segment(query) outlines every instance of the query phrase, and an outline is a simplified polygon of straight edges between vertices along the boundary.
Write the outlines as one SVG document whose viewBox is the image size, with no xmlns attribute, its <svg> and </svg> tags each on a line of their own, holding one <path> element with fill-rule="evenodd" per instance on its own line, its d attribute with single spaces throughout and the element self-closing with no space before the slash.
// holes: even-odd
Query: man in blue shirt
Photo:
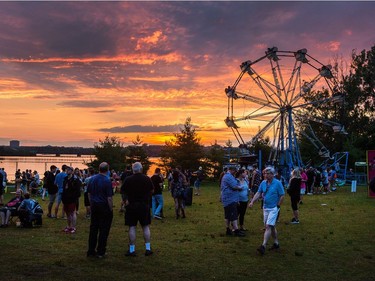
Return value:
<svg viewBox="0 0 375 281">
<path fill-rule="evenodd" d="M 238 229 L 238 221 L 237 223 L 238 215 L 237 207 L 239 200 L 239 191 L 243 189 L 240 187 L 238 182 L 234 176 L 237 170 L 237 168 L 233 166 L 229 167 L 227 173 L 223 177 L 221 183 L 221 201 L 223 205 L 224 209 L 225 218 L 226 226 L 226 235 L 232 235 L 232 231 L 236 236 L 246 236 L 243 232 Z M 230 228 L 231 224 L 233 228 L 233 232 Z"/>
<path fill-rule="evenodd" d="M 62 201 L 63 186 L 64 180 L 67 175 L 65 171 L 66 171 L 67 165 L 63 164 L 65 165 L 62 165 L 62 171 L 55 176 L 55 183 L 58 187 L 57 200 L 55 208 L 55 216 L 52 218 L 57 218 L 58 212 L 59 207 Z M 60 218 L 65 218 L 65 214 L 63 206 L 62 207 L 62 217 Z"/>
<path fill-rule="evenodd" d="M 276 250 L 280 248 L 277 235 L 276 222 L 280 207 L 283 201 L 285 193 L 281 182 L 274 178 L 275 172 L 274 168 L 268 166 L 264 171 L 266 179 L 261 183 L 257 192 L 249 204 L 250 209 L 256 201 L 262 196 L 263 198 L 263 210 L 265 229 L 264 235 L 264 239 L 262 245 L 256 250 L 262 255 L 264 255 L 267 243 L 270 237 L 272 236 L 274 240 L 274 245 L 269 249 Z"/>
<path fill-rule="evenodd" d="M 99 174 L 92 177 L 88 183 L 87 191 L 91 209 L 91 216 L 90 231 L 88 245 L 87 257 L 92 257 L 97 256 L 99 259 L 105 256 L 107 242 L 113 218 L 113 191 L 111 182 L 106 173 L 109 171 L 109 164 L 103 161 L 99 166 Z"/>
</svg>

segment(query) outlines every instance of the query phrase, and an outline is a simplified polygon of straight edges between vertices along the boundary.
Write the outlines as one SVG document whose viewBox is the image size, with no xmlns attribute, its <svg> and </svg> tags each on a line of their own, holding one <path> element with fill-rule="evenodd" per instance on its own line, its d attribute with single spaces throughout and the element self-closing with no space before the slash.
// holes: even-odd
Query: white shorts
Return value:
<svg viewBox="0 0 375 281">
<path fill-rule="evenodd" d="M 264 208 L 263 210 L 264 220 L 264 224 L 266 225 L 275 226 L 279 211 L 279 210 L 276 205 L 276 207 L 272 208 Z"/>
</svg>

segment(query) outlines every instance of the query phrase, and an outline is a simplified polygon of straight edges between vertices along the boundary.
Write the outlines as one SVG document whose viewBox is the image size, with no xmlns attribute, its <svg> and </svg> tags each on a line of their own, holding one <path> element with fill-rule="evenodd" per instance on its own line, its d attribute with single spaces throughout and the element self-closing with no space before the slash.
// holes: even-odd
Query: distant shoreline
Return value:
<svg viewBox="0 0 375 281">
<path fill-rule="evenodd" d="M 23 157 L 32 156 L 36 156 L 40 154 L 53 155 L 57 156 L 64 155 L 74 155 L 78 156 L 85 155 L 94 155 L 94 148 L 74 147 L 54 146 L 21 146 L 17 147 L 5 146 L 0 146 L 0 156 L 25 156 Z M 160 152 L 164 146 L 160 145 L 144 145 L 143 147 L 149 157 L 160 157 Z"/>
</svg>

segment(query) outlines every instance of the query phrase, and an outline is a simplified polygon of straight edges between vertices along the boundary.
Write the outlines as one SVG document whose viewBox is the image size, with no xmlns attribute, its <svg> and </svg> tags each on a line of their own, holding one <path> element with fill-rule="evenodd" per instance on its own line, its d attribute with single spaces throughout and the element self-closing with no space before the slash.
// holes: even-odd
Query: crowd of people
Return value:
<svg viewBox="0 0 375 281">
<path fill-rule="evenodd" d="M 202 167 L 192 174 L 189 170 L 182 171 L 180 167 L 172 168 L 164 177 L 160 168 L 156 168 L 153 175 L 149 177 L 143 174 L 143 168 L 139 161 L 128 167 L 121 173 L 109 169 L 109 165 L 104 162 L 99 165 L 97 170 L 90 168 L 82 170 L 65 165 L 60 168 L 52 164 L 41 180 L 38 172 L 29 170 L 23 171 L 17 170 L 15 174 L 15 196 L 6 204 L 0 203 L 1 227 L 7 227 L 13 217 L 19 217 L 22 227 L 31 227 L 42 224 L 41 220 L 43 212 L 35 197 L 40 196 L 43 201 L 48 200 L 46 217 L 50 219 L 66 219 L 66 226 L 62 231 L 67 234 L 75 234 L 77 230 L 77 216 L 79 212 L 80 196 L 84 194 L 85 217 L 90 220 L 90 230 L 88 245 L 87 257 L 96 257 L 103 258 L 106 254 L 106 246 L 113 218 L 113 197 L 116 192 L 121 192 L 121 206 L 120 211 L 125 213 L 125 223 L 129 228 L 129 248 L 125 256 L 136 256 L 135 245 L 136 225 L 140 224 L 143 230 L 146 251 L 144 255 L 148 256 L 153 254 L 150 243 L 150 227 L 151 219 L 163 220 L 165 218 L 163 212 L 164 205 L 163 190 L 167 188 L 174 200 L 176 219 L 186 218 L 185 203 L 187 189 L 194 183 L 197 192 L 200 192 L 200 185 L 203 179 Z M 7 175 L 4 169 L 0 169 L 0 182 L 6 187 Z M 2 196 L 4 189 L 0 188 Z M 168 186 L 164 185 L 166 179 Z"/>
<path fill-rule="evenodd" d="M 164 206 L 163 190 L 167 188 L 173 199 L 176 219 L 186 219 L 185 204 L 188 190 L 192 184 L 196 195 L 200 195 L 200 188 L 204 175 L 202 167 L 192 173 L 179 167 L 172 169 L 164 176 L 161 172 L 160 168 L 156 168 L 152 177 L 144 175 L 142 164 L 137 162 L 128 167 L 121 173 L 110 169 L 108 163 L 104 162 L 99 165 L 97 172 L 93 167 L 83 170 L 62 164 L 61 169 L 51 164 L 49 171 L 45 172 L 42 181 L 37 171 L 26 170 L 25 172 L 17 171 L 15 175 L 15 197 L 0 209 L 1 227 L 7 227 L 11 217 L 19 216 L 23 225 L 28 228 L 32 222 L 41 225 L 41 216 L 40 205 L 31 197 L 38 193 L 44 201 L 48 197 L 47 218 L 53 219 L 60 218 L 66 219 L 67 224 L 63 231 L 68 234 L 74 234 L 77 230 L 77 219 L 81 194 L 84 194 L 85 217 L 91 220 L 87 256 L 103 258 L 106 254 L 106 246 L 113 218 L 113 197 L 116 192 L 121 192 L 121 206 L 120 211 L 125 213 L 125 223 L 129 228 L 129 247 L 125 255 L 131 257 L 136 256 L 135 248 L 136 230 L 137 224 L 141 224 L 145 246 L 145 256 L 152 255 L 151 244 L 150 224 L 152 219 L 163 220 L 164 216 L 163 212 Z M 303 203 L 303 195 L 326 194 L 335 190 L 336 171 L 332 169 L 298 168 L 292 171 L 288 183 L 280 171 L 276 171 L 273 167 L 267 167 L 261 171 L 255 163 L 250 169 L 238 168 L 234 166 L 230 166 L 224 169 L 219 179 L 219 183 L 221 191 L 220 200 L 224 208 L 224 215 L 226 230 L 226 235 L 243 237 L 246 233 L 245 216 L 247 209 L 253 207 L 255 202 L 260 200 L 263 211 L 264 227 L 264 233 L 263 242 L 257 251 L 263 256 L 269 239 L 273 237 L 273 244 L 271 250 L 279 249 L 276 225 L 280 215 L 280 207 L 284 200 L 286 190 L 290 197 L 290 202 L 293 212 L 293 217 L 290 223 L 296 224 L 300 223 L 299 205 Z M 7 177 L 4 169 L 0 169 L 0 183 L 5 182 Z"/>
<path fill-rule="evenodd" d="M 337 173 L 333 167 L 323 168 L 315 168 L 310 166 L 305 168 L 296 168 L 291 172 L 289 182 L 284 178 L 281 170 L 276 170 L 272 167 L 267 167 L 260 172 L 256 163 L 253 166 L 247 169 L 243 168 L 239 169 L 235 166 L 226 167 L 220 176 L 219 183 L 221 189 L 220 200 L 224 208 L 224 215 L 226 230 L 226 235 L 244 237 L 247 230 L 244 225 L 245 214 L 248 207 L 252 208 L 255 202 L 260 200 L 264 218 L 264 237 L 263 242 L 257 250 L 262 256 L 265 252 L 267 242 L 271 236 L 275 241 L 269 250 L 276 250 L 280 247 L 277 235 L 276 224 L 280 216 L 280 207 L 284 200 L 286 190 L 289 195 L 293 214 L 290 224 L 300 224 L 299 205 L 303 204 L 303 195 L 326 194 L 336 190 L 336 183 Z"/>
</svg>

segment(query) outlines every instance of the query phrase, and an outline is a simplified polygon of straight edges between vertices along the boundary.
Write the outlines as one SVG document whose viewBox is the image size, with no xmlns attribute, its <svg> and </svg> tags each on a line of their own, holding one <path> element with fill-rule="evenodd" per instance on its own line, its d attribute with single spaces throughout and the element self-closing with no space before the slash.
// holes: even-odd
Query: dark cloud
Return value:
<svg viewBox="0 0 375 281">
<path fill-rule="evenodd" d="M 265 48 L 257 49 L 259 45 L 269 47 L 276 46 L 284 50 L 294 50 L 306 47 L 313 56 L 319 42 L 327 44 L 331 41 L 343 41 L 344 30 L 349 29 L 372 45 L 375 40 L 374 34 L 366 35 L 367 29 L 362 26 L 370 26 L 373 21 L 372 11 L 375 7 L 375 2 L 295 2 L 226 1 L 160 2 L 100 2 L 96 1 L 88 2 L 0 2 L 0 50 L 1 58 L 17 58 L 22 60 L 58 58 L 62 59 L 112 57 L 119 55 L 141 57 L 146 54 L 151 58 L 155 54 L 155 60 L 151 63 L 114 61 L 110 62 L 68 63 L 64 61 L 32 63 L 20 63 L 7 66 L 7 74 L 18 77 L 27 83 L 51 91 L 73 92 L 77 84 L 82 83 L 88 87 L 103 89 L 146 88 L 155 90 L 172 89 L 194 89 L 201 84 L 194 78 L 199 77 L 227 74 L 229 69 L 238 68 L 237 64 L 247 59 L 253 60 L 264 54 Z M 156 32 L 161 32 L 159 40 L 155 44 L 151 43 L 139 44 L 140 40 L 153 36 Z M 179 59 L 172 63 L 156 57 L 170 54 L 180 55 Z M 151 78 L 176 76 L 178 72 L 178 80 L 151 80 Z M 333 52 L 326 51 L 330 57 Z M 131 80 L 135 76 L 139 80 Z M 322 42 L 317 41 L 318 36 Z"/>
<path fill-rule="evenodd" d="M 13 46 L 13 48 L 1 49 L 3 55 L 15 58 L 27 58 L 30 56 L 41 58 L 46 57 L 57 57 L 61 56 L 72 57 L 105 54 L 110 55 L 114 55 L 116 51 L 114 35 L 111 31 L 117 23 L 107 19 L 110 17 L 103 15 L 104 11 L 100 9 L 104 3 L 66 2 L 15 2 L 13 3 L 1 3 L 1 22 L 5 29 L 1 31 L 7 34 L 7 40 L 3 46 Z M 105 7 L 113 7 L 115 13 L 117 4 L 115 3 L 108 3 Z"/>
<path fill-rule="evenodd" d="M 73 100 L 69 100 L 62 102 L 58 103 L 58 105 L 65 107 L 69 107 L 88 108 L 95 108 L 106 107 L 111 105 L 111 103 L 104 101 L 91 101 Z"/>
<path fill-rule="evenodd" d="M 94 111 L 94 113 L 113 113 L 117 111 L 115 110 L 97 110 L 99 111 Z"/>
<path fill-rule="evenodd" d="M 139 125 L 133 125 L 121 127 L 104 128 L 98 130 L 102 132 L 117 133 L 128 133 L 145 132 L 149 133 L 166 132 L 177 132 L 181 130 L 179 129 L 184 127 L 184 125 L 182 124 L 178 124 L 174 125 L 165 125 L 161 126 L 153 125 L 149 126 Z M 200 128 L 197 126 L 192 126 L 195 128 Z"/>
</svg>

